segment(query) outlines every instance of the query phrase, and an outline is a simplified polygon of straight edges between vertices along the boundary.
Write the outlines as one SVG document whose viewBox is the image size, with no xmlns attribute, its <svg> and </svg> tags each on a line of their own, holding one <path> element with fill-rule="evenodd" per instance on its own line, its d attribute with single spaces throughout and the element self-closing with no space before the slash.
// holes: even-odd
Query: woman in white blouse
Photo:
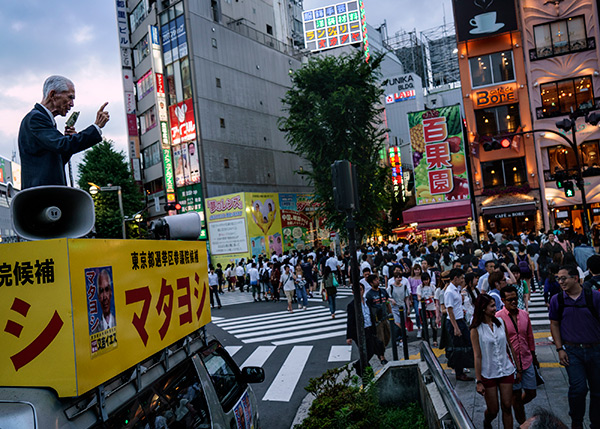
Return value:
<svg viewBox="0 0 600 429">
<path fill-rule="evenodd" d="M 487 294 L 482 294 L 476 299 L 473 321 L 470 328 L 471 341 L 473 345 L 477 392 L 485 397 L 486 405 L 483 425 L 485 429 L 492 428 L 492 422 L 496 417 L 499 411 L 498 400 L 498 389 L 500 393 L 500 403 L 502 411 L 503 425 L 505 429 L 513 427 L 512 404 L 513 385 L 515 378 L 515 367 L 509 355 L 514 356 L 514 352 L 507 338 L 504 322 L 495 317 L 496 307 L 494 299 Z M 517 362 L 517 383 L 520 379 L 522 370 Z"/>
</svg>

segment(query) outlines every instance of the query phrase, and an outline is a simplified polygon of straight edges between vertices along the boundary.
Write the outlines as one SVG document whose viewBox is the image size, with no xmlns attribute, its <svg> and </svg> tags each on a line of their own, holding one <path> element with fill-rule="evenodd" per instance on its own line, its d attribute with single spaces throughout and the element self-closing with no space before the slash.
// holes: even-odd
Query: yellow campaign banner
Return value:
<svg viewBox="0 0 600 429">
<path fill-rule="evenodd" d="M 0 244 L 0 386 L 44 386 L 59 387 L 64 394 L 73 396 L 76 392 L 75 359 L 73 344 L 73 333 L 67 245 L 67 239 L 46 241 Z"/>
<path fill-rule="evenodd" d="M 10 363 L 13 356 L 21 350 L 20 346 L 36 334 L 8 342 L 6 338 L 17 332 L 1 332 L 3 348 L 0 354 L 0 368 L 2 384 L 13 386 L 48 386 L 54 388 L 61 397 L 79 395 L 95 387 L 205 325 L 210 321 L 209 295 L 207 281 L 206 244 L 202 242 L 133 240 L 79 240 L 58 240 L 0 245 L 3 251 L 1 265 L 18 263 L 22 260 L 35 265 L 37 261 L 54 260 L 54 281 L 42 295 L 37 291 L 21 287 L 0 288 L 1 318 L 12 317 L 9 300 L 13 297 L 48 310 L 36 312 L 32 327 L 38 329 L 46 323 L 45 318 L 57 314 L 63 324 L 56 335 L 46 335 L 44 342 L 33 338 L 38 355 L 26 354 L 30 359 L 18 368 Z M 47 362 L 61 362 L 59 375 L 55 370 L 47 371 Z M 53 334 L 56 329 L 49 325 L 43 331 Z M 47 346 L 40 350 L 39 343 Z M 7 322 L 0 320 L 0 326 Z"/>
<path fill-rule="evenodd" d="M 248 208 L 247 213 L 248 231 L 250 242 L 250 252 L 254 257 L 262 253 L 270 256 L 274 243 L 282 243 L 282 235 L 281 216 L 278 193 L 245 193 L 245 199 L 246 205 Z"/>
</svg>

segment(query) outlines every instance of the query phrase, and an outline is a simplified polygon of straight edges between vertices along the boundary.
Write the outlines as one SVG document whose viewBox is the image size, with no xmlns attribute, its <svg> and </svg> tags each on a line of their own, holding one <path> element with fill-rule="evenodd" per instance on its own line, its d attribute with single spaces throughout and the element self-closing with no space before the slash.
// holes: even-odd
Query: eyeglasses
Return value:
<svg viewBox="0 0 600 429">
<path fill-rule="evenodd" d="M 518 297 L 514 297 L 516 298 L 505 298 L 504 300 L 507 302 L 518 302 Z"/>
<path fill-rule="evenodd" d="M 564 282 L 568 279 L 572 277 L 569 276 L 567 277 L 558 277 L 557 280 L 560 284 L 560 282 Z"/>
</svg>

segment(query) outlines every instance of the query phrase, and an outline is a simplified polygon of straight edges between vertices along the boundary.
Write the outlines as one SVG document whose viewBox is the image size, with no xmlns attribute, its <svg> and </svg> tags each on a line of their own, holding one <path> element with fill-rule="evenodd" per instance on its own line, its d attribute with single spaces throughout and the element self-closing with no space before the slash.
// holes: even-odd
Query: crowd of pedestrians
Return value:
<svg viewBox="0 0 600 429">
<path fill-rule="evenodd" d="M 457 381 L 475 381 L 477 392 L 485 397 L 486 407 L 484 427 L 490 427 L 500 410 L 504 427 L 512 427 L 513 417 L 521 424 L 526 420 L 525 405 L 535 398 L 539 374 L 532 328 L 528 312 L 532 292 L 542 293 L 549 309 L 552 337 L 569 378 L 569 405 L 573 428 L 582 427 L 587 393 L 594 404 L 600 404 L 600 294 L 600 257 L 583 236 L 563 231 L 541 231 L 514 237 L 501 234 L 489 234 L 488 239 L 477 243 L 467 233 L 453 240 L 433 240 L 427 244 L 404 240 L 359 247 L 361 301 L 368 358 L 375 356 L 385 365 L 385 349 L 391 341 L 398 341 L 390 330 L 388 319 L 392 318 L 398 328 L 403 325 L 410 331 L 412 323 L 409 316 L 413 311 L 417 338 L 421 338 L 425 329 L 434 347 L 445 348 L 448 364 L 454 371 Z M 211 280 L 211 304 L 220 306 L 217 295 L 225 286 L 230 290 L 251 291 L 255 301 L 265 300 L 279 303 L 282 290 L 287 302 L 287 311 L 294 312 L 294 302 L 300 311 L 307 309 L 309 298 L 317 289 L 328 304 L 333 319 L 336 311 L 337 288 L 351 285 L 351 259 L 348 250 L 339 256 L 329 249 L 321 248 L 308 251 L 292 252 L 229 264 L 224 270 L 217 266 L 217 286 Z M 347 341 L 350 345 L 357 340 L 355 311 L 353 301 L 347 305 Z M 589 412 L 592 428 L 600 428 L 600 407 L 591 406 Z"/>
</svg>

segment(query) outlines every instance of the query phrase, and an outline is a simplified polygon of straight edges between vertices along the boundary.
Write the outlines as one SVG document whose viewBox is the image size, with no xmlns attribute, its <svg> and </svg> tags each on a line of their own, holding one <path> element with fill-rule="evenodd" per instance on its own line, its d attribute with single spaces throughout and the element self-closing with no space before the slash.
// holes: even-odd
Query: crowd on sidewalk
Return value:
<svg viewBox="0 0 600 429">
<path fill-rule="evenodd" d="M 513 417 L 522 425 L 526 420 L 525 405 L 535 397 L 539 374 L 531 323 L 528 312 L 531 293 L 536 290 L 543 295 L 548 308 L 553 340 L 569 378 L 569 402 L 572 428 L 582 427 L 585 412 L 586 396 L 589 391 L 592 403 L 600 404 L 600 301 L 600 257 L 583 236 L 563 231 L 541 231 L 513 237 L 501 234 L 489 235 L 488 240 L 477 243 L 467 234 L 450 241 L 440 242 L 434 238 L 428 245 L 407 240 L 360 247 L 357 252 L 360 268 L 361 303 L 368 357 L 376 356 L 385 364 L 385 349 L 393 339 L 387 321 L 390 314 L 396 325 L 411 328 L 412 322 L 407 316 L 413 311 L 418 339 L 426 328 L 434 346 L 445 348 L 449 366 L 454 369 L 457 381 L 475 381 L 477 392 L 483 394 L 487 405 L 484 427 L 488 428 L 500 412 L 504 427 L 512 427 Z M 220 306 L 218 295 L 225 289 L 251 292 L 256 302 L 263 300 L 279 302 L 283 291 L 289 313 L 294 312 L 294 303 L 306 310 L 309 298 L 317 289 L 330 306 L 331 318 L 335 317 L 337 288 L 351 284 L 351 260 L 349 250 L 338 256 L 326 247 L 312 250 L 287 252 L 268 258 L 262 255 L 248 261 L 242 260 L 211 270 L 211 304 Z M 347 305 L 347 341 L 350 345 L 357 340 L 354 302 Z M 600 428 L 600 407 L 591 406 L 589 412 L 592 428 Z M 467 375 L 468 368 L 474 368 L 474 378 Z"/>
</svg>

